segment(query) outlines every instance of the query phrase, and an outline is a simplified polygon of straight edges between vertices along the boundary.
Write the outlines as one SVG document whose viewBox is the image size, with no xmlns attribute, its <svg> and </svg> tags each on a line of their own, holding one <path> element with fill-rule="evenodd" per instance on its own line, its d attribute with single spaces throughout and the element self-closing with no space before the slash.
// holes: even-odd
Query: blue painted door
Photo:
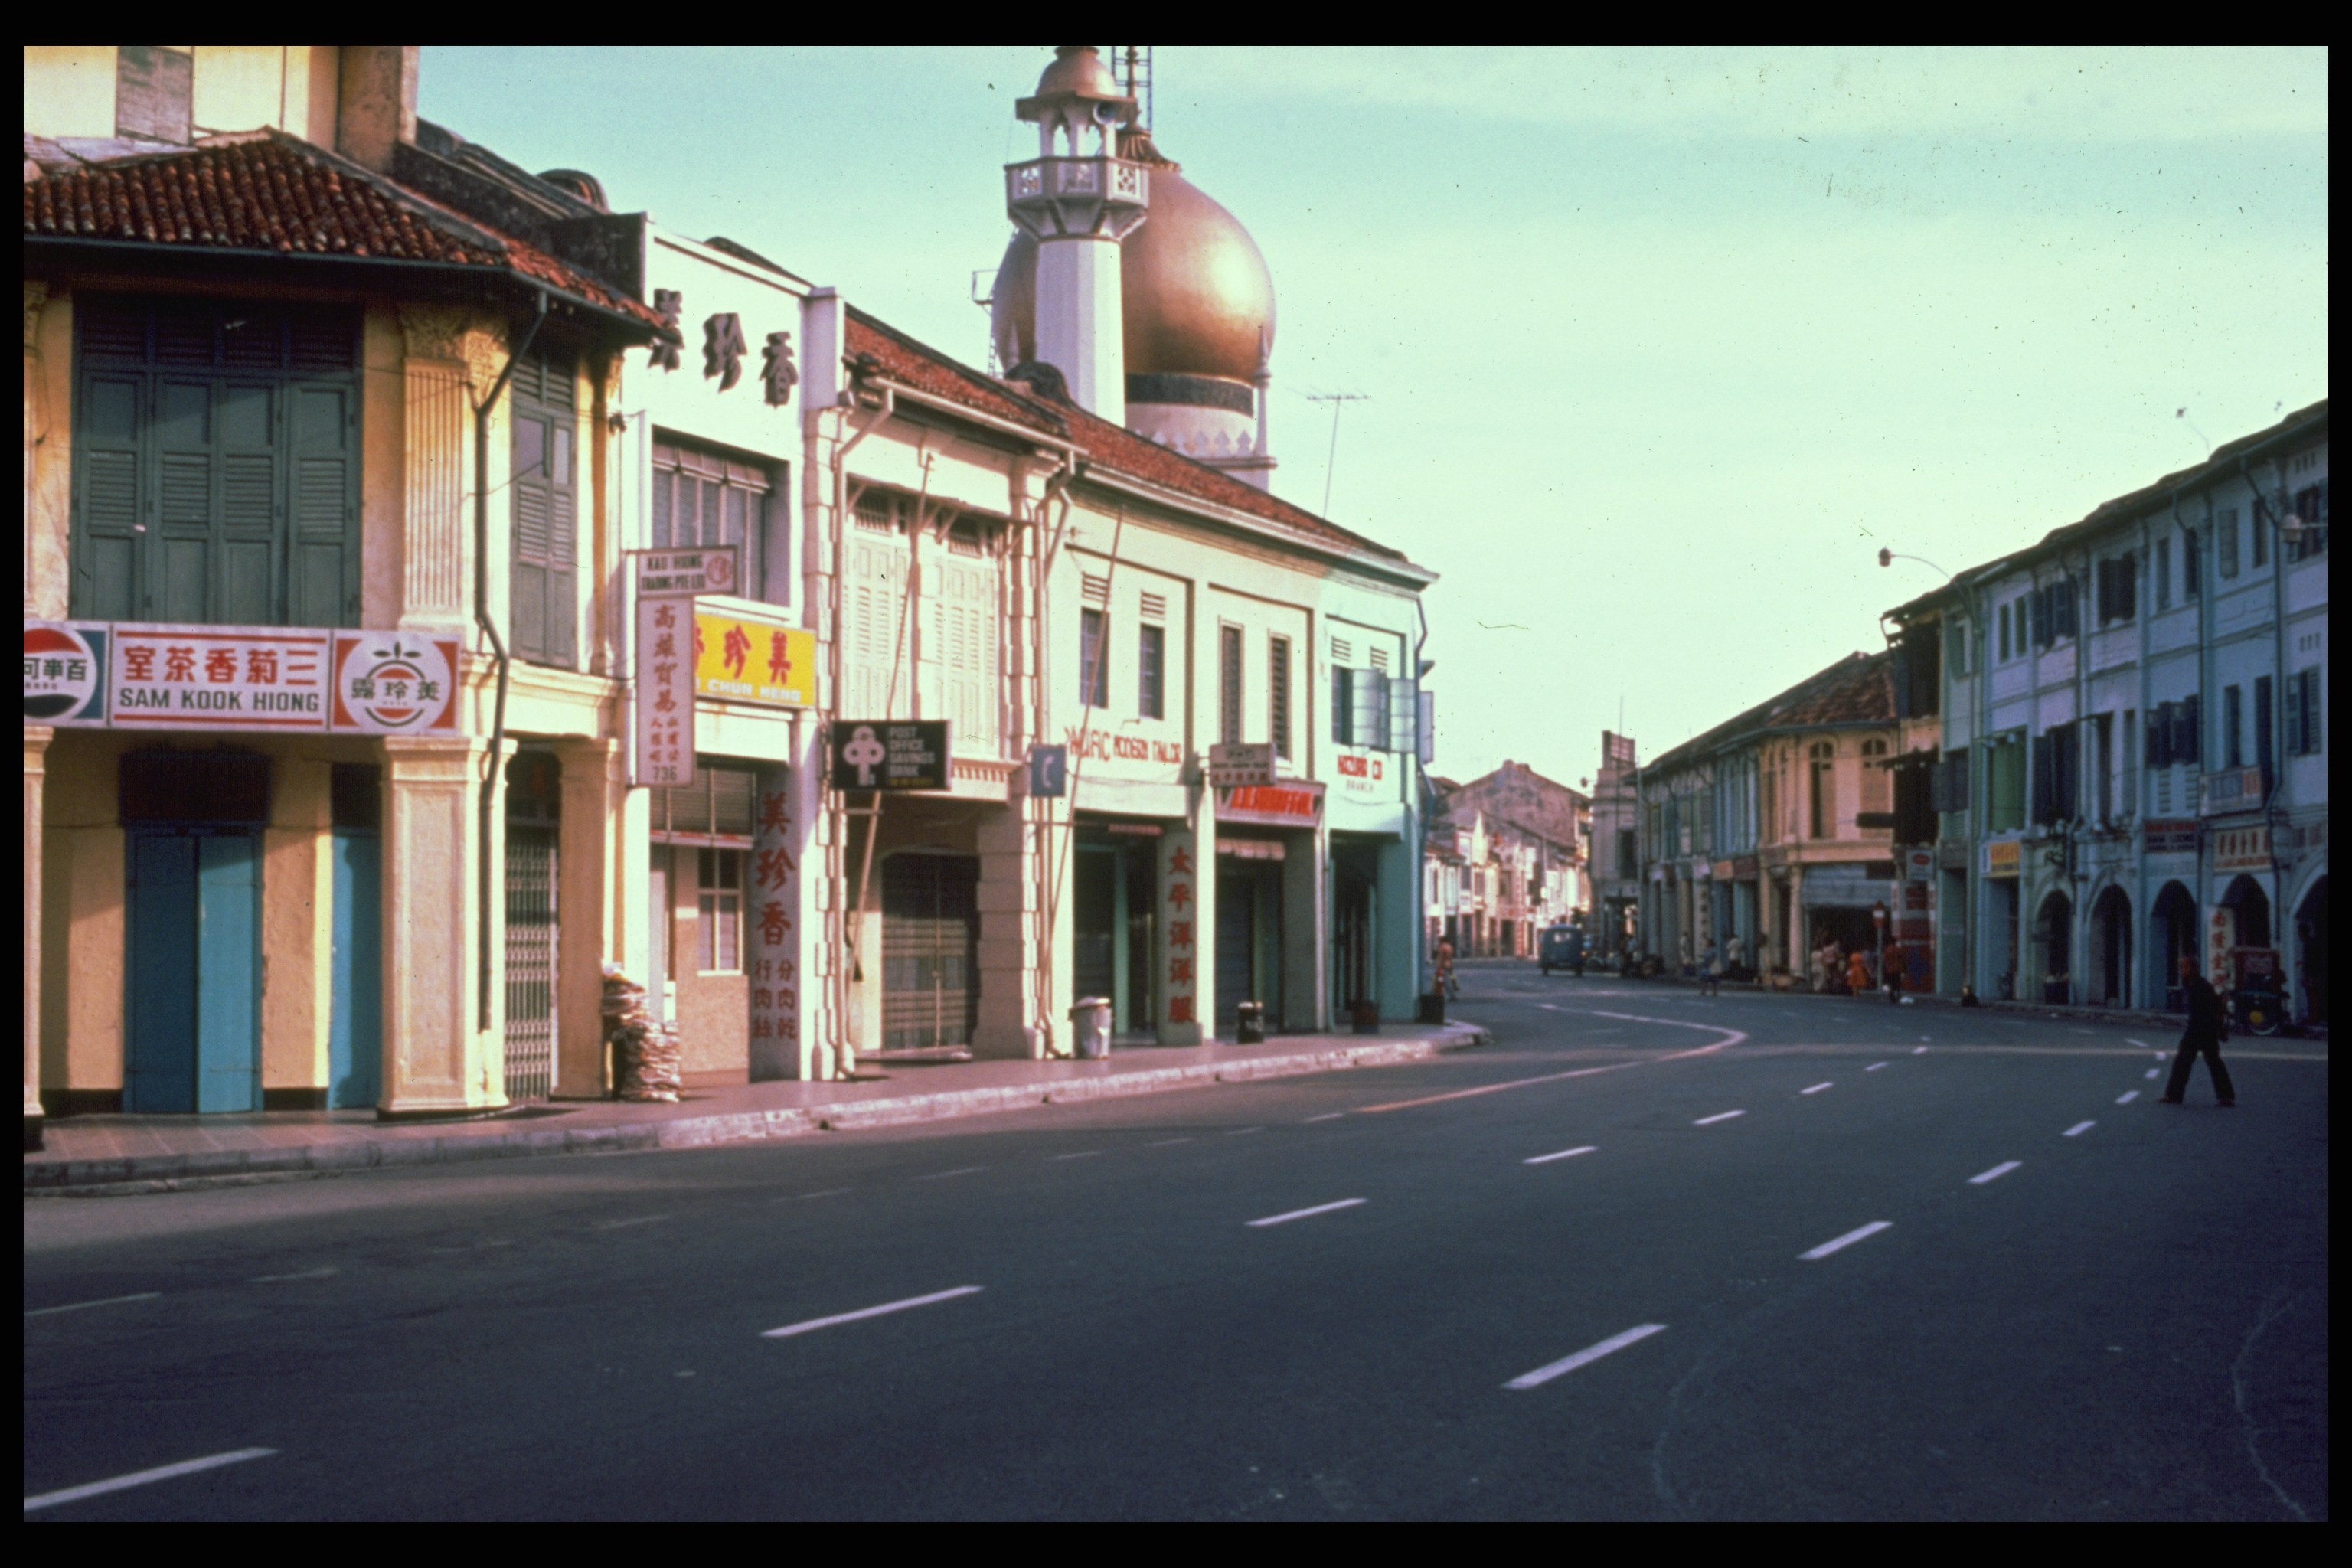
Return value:
<svg viewBox="0 0 2352 1568">
<path fill-rule="evenodd" d="M 259 862 L 257 836 L 239 832 L 197 837 L 196 1005 L 197 1110 L 201 1112 L 252 1111 L 262 1108 L 258 1067 L 259 939 Z"/>
<path fill-rule="evenodd" d="M 125 1110 L 134 1113 L 186 1112 L 196 1109 L 196 949 L 192 939 L 197 921 L 196 838 L 171 833 L 133 833 L 129 837 L 129 939 L 126 957 L 129 1040 L 126 1054 Z"/>
<path fill-rule="evenodd" d="M 381 1038 L 381 900 L 380 838 L 373 833 L 337 831 L 332 838 L 333 880 L 331 1000 L 329 1107 L 362 1108 L 376 1105 L 380 1093 Z"/>
<path fill-rule="evenodd" d="M 258 1037 L 259 963 L 259 867 L 257 837 L 248 833 L 133 833 L 130 838 L 130 936 L 127 958 L 130 1040 L 126 1057 L 125 1110 L 137 1113 L 251 1111 L 259 1109 Z"/>
</svg>

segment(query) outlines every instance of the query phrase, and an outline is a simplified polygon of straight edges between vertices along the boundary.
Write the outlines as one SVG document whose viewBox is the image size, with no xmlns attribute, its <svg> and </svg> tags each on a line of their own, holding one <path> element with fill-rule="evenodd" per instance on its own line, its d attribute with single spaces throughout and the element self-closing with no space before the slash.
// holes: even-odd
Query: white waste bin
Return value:
<svg viewBox="0 0 2352 1568">
<path fill-rule="evenodd" d="M 1068 1014 L 1074 1028 L 1076 1055 L 1083 1059 L 1102 1059 L 1108 1057 L 1112 1022 L 1112 1004 L 1108 998 L 1086 997 L 1077 1000 Z"/>
</svg>

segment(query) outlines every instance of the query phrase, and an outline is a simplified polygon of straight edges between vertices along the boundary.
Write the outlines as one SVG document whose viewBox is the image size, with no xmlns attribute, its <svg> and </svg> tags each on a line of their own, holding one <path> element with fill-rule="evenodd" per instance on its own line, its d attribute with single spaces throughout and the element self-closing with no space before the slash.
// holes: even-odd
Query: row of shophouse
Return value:
<svg viewBox="0 0 2352 1568">
<path fill-rule="evenodd" d="M 1433 777 L 1433 801 L 1425 830 L 1423 907 L 1428 946 L 1448 942 L 1461 957 L 1532 957 L 1543 929 L 1580 920 L 1590 906 L 1586 846 L 1591 826 L 1589 797 L 1508 760 L 1496 770 L 1466 784 Z"/>
<path fill-rule="evenodd" d="M 1710 948 L 1733 974 L 1783 984 L 1812 983 L 1812 954 L 1831 947 L 1876 954 L 1882 941 L 1916 933 L 1923 917 L 1902 896 L 1903 877 L 1891 819 L 1897 775 L 1888 763 L 1934 736 L 1929 722 L 1903 717 L 1895 659 L 1885 653 L 1852 655 L 1641 766 L 1629 739 L 1605 736 L 1603 782 L 1614 862 L 1601 904 L 1603 930 L 1675 970 L 1697 964 Z M 1623 935 L 1626 914 L 1635 914 L 1631 937 Z"/>
<path fill-rule="evenodd" d="M 2285 987 L 2295 1020 L 2326 1018 L 2326 668 L 2327 409 L 2323 401 L 2256 433 L 1888 612 L 1889 648 L 1854 656 L 1643 765 L 1626 737 L 1607 736 L 1595 803 L 1596 900 L 1602 936 L 1687 965 L 1711 943 L 1734 963 L 1803 983 L 1815 950 L 1896 951 L 1905 984 L 1953 995 L 2139 1008 L 2178 1007 L 2179 960 L 2192 957 L 2219 986 Z"/>
<path fill-rule="evenodd" d="M 601 1096 L 611 1085 L 600 992 L 616 968 L 678 1029 L 688 1086 L 844 1075 L 867 1052 L 1066 1055 L 1076 999 L 1104 997 L 1126 1039 L 1198 1042 L 1257 1001 L 1276 1028 L 1322 1029 L 1360 1000 L 1408 1017 L 1423 978 L 1419 846 L 1430 723 L 1419 595 L 1432 573 L 1268 492 L 1272 284 L 1244 230 L 1154 147 L 1129 95 L 1090 50 L 1063 49 L 1021 109 L 1041 153 L 998 174 L 1017 233 L 996 287 L 997 375 L 959 363 L 740 244 L 613 212 L 591 174 L 525 171 L 417 116 L 414 47 L 28 48 L 26 170 L 26 1131 L 48 1114 L 373 1108 L 384 1116 L 476 1114 L 527 1099 Z"/>
</svg>

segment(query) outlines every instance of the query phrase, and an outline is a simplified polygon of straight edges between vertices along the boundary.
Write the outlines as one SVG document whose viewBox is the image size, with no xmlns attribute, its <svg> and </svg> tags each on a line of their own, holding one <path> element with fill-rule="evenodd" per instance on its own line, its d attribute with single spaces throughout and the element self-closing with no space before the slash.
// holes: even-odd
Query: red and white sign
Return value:
<svg viewBox="0 0 2352 1568">
<path fill-rule="evenodd" d="M 1377 752 L 1341 751 L 1337 757 L 1335 765 L 1343 788 L 1350 794 L 1376 795 L 1385 793 L 1381 786 L 1384 773 L 1384 758 Z"/>
<path fill-rule="evenodd" d="M 751 1051 L 755 1067 L 797 1074 L 801 983 L 795 927 L 800 873 L 793 846 L 795 836 L 789 769 L 779 766 L 761 769 L 758 777 L 753 857 L 750 972 L 751 986 Z"/>
<path fill-rule="evenodd" d="M 103 727 L 106 722 L 106 641 L 111 628 L 104 625 L 26 621 L 25 636 L 25 721 L 61 726 Z"/>
<path fill-rule="evenodd" d="M 1215 814 L 1217 821 L 1313 829 L 1320 821 L 1325 788 L 1321 782 L 1295 781 L 1277 784 L 1256 784 L 1221 789 L 1217 792 Z"/>
<path fill-rule="evenodd" d="M 637 616 L 634 781 L 637 785 L 674 787 L 692 784 L 695 774 L 695 621 L 692 600 L 683 598 L 641 598 Z"/>
<path fill-rule="evenodd" d="M 458 732 L 460 639 L 396 632 L 334 633 L 334 672 L 330 728 L 345 732 L 453 736 Z"/>
<path fill-rule="evenodd" d="M 112 727 L 129 729 L 242 731 L 323 731 L 328 729 L 330 631 L 300 628 L 116 624 L 110 656 L 110 704 Z"/>
</svg>

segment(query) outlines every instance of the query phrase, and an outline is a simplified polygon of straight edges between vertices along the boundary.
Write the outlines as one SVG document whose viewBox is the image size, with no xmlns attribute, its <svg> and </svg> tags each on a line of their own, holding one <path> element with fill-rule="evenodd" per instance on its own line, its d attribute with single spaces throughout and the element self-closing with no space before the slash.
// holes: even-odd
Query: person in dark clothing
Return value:
<svg viewBox="0 0 2352 1568">
<path fill-rule="evenodd" d="M 2201 1054 L 2207 1064 L 2220 1107 L 2234 1106 L 2234 1093 L 2231 1077 L 2220 1056 L 2219 1046 L 2227 1037 L 2222 1001 L 2216 988 L 2200 973 L 2195 957 L 2182 956 L 2179 964 L 2189 1016 L 2162 1100 L 2163 1103 L 2180 1104 L 2197 1056 Z"/>
</svg>

